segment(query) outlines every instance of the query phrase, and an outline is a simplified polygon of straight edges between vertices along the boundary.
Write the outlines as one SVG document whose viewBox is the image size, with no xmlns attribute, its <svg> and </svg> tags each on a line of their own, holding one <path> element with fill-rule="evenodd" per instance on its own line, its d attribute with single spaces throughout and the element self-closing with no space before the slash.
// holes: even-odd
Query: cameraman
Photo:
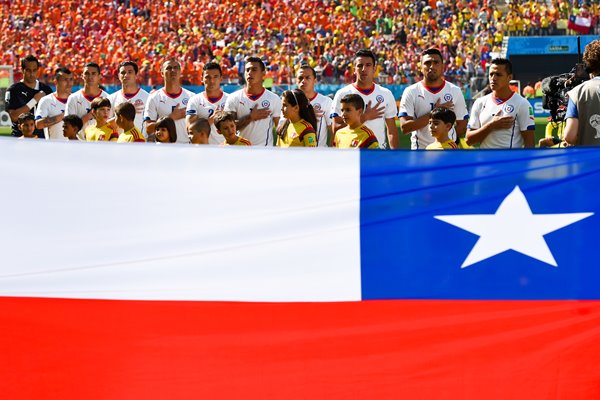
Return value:
<svg viewBox="0 0 600 400">
<path fill-rule="evenodd" d="M 566 125 L 564 133 L 564 139 L 570 145 L 600 145 L 600 40 L 594 40 L 586 46 L 583 56 L 583 60 L 591 79 L 577 86 L 567 93 L 569 98 L 566 115 Z"/>
</svg>

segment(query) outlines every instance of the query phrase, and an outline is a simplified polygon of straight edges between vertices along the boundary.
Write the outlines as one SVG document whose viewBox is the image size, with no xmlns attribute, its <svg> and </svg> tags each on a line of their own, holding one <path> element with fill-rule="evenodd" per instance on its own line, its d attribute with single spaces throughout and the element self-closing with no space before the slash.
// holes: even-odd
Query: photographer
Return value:
<svg viewBox="0 0 600 400">
<path fill-rule="evenodd" d="M 570 145 L 600 145 L 600 40 L 594 40 L 586 46 L 583 57 L 586 69 L 592 79 L 577 86 L 568 93 L 569 100 L 566 115 L 566 125 L 564 133 L 564 139 Z"/>
</svg>

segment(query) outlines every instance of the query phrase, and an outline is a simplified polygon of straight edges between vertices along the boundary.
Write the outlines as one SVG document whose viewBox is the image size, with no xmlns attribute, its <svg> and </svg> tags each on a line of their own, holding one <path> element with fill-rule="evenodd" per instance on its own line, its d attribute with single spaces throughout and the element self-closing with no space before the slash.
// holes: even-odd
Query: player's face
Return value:
<svg viewBox="0 0 600 400">
<path fill-rule="evenodd" d="M 249 86 L 255 86 L 262 85 L 264 78 L 266 72 L 262 70 L 260 64 L 255 62 L 251 62 L 246 64 L 245 71 L 245 78 Z"/>
<path fill-rule="evenodd" d="M 97 68 L 93 67 L 85 67 L 83 71 L 83 75 L 82 75 L 84 83 L 85 86 L 92 87 L 98 87 L 100 83 L 100 73 Z"/>
<path fill-rule="evenodd" d="M 219 131 L 218 132 L 226 138 L 229 138 L 236 135 L 236 126 L 234 121 L 230 121 L 229 120 L 221 122 Z"/>
<path fill-rule="evenodd" d="M 64 92 L 71 93 L 72 88 L 73 84 L 73 75 L 71 74 L 65 74 L 61 73 L 57 76 L 56 80 L 57 92 Z"/>
<path fill-rule="evenodd" d="M 164 143 L 169 143 L 170 141 L 169 132 L 167 128 L 165 127 L 161 127 L 156 129 L 156 138 L 159 142 Z"/>
<path fill-rule="evenodd" d="M 23 136 L 28 137 L 32 137 L 35 129 L 35 122 L 32 120 L 27 120 L 22 123 L 19 126 L 20 131 L 23 133 Z"/>
<path fill-rule="evenodd" d="M 25 62 L 25 67 L 23 70 L 23 81 L 28 84 L 35 84 L 37 78 L 39 67 L 37 62 L 33 61 L 29 62 Z"/>
<path fill-rule="evenodd" d="M 306 93 L 310 93 L 314 92 L 314 88 L 316 81 L 316 79 L 310 69 L 305 69 L 301 68 L 298 72 L 296 77 L 297 83 L 299 89 Z"/>
<path fill-rule="evenodd" d="M 124 65 L 126 66 L 122 66 L 119 70 L 119 79 L 123 87 L 133 86 L 136 85 L 137 75 L 133 66 L 129 65 Z"/>
<path fill-rule="evenodd" d="M 510 88 L 510 81 L 512 78 L 512 74 L 508 74 L 506 70 L 506 65 L 501 65 L 491 64 L 489 72 L 489 76 L 490 88 L 495 92 L 506 90 L 508 88 Z"/>
<path fill-rule="evenodd" d="M 179 82 L 181 77 L 181 67 L 179 63 L 173 60 L 171 60 L 162 65 L 162 75 L 165 82 Z"/>
<path fill-rule="evenodd" d="M 205 87 L 206 91 L 211 92 L 217 91 L 220 87 L 220 85 L 222 80 L 222 76 L 217 69 L 213 69 L 203 71 L 203 80 Z"/>
<path fill-rule="evenodd" d="M 290 119 L 294 119 L 298 117 L 299 115 L 299 108 L 296 104 L 296 106 L 291 105 L 283 95 L 282 98 L 282 113 L 284 117 L 285 118 Z"/>
<path fill-rule="evenodd" d="M 373 61 L 370 57 L 359 57 L 355 59 L 355 74 L 358 82 L 360 83 L 369 85 L 373 83 L 375 70 L 375 65 Z"/>
<path fill-rule="evenodd" d="M 353 104 L 347 103 L 342 103 L 341 109 L 342 117 L 345 123 L 349 126 L 354 127 L 358 124 L 360 124 L 360 120 L 362 112 L 362 110 L 355 108 Z"/>
<path fill-rule="evenodd" d="M 441 58 L 437 55 L 433 54 L 434 55 L 426 55 L 422 57 L 421 64 L 421 71 L 424 77 L 426 83 L 435 83 L 441 79 L 443 74 L 443 63 Z"/>
</svg>

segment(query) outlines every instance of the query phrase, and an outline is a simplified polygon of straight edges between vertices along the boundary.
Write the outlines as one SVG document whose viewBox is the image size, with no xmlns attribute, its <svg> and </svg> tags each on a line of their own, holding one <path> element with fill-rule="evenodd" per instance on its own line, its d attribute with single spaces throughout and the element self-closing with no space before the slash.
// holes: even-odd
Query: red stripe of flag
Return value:
<svg viewBox="0 0 600 400">
<path fill-rule="evenodd" d="M 600 301 L 514 301 L 375 301 L 340 303 L 241 303 L 77 300 L 22 298 L 0 298 L 0 392 L 5 399 L 223 399 L 449 399 L 523 400 L 538 399 L 600 399 Z"/>
</svg>

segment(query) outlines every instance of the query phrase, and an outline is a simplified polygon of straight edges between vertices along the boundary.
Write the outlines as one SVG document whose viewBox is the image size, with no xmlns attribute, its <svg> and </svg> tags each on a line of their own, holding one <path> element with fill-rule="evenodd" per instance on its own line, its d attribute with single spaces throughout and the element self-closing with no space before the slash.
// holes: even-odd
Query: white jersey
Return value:
<svg viewBox="0 0 600 400">
<path fill-rule="evenodd" d="M 205 91 L 193 96 L 188 103 L 186 110 L 186 115 L 196 115 L 200 118 L 208 119 L 212 117 L 215 112 L 224 110 L 228 94 L 223 92 L 219 98 L 213 99 L 209 99 Z M 218 133 L 214 124 L 211 124 L 211 131 L 209 137 L 209 144 L 219 145 L 223 144 L 224 137 Z"/>
<path fill-rule="evenodd" d="M 506 148 L 521 148 L 524 144 L 524 140 L 521 132 L 531 130 L 535 130 L 535 124 L 533 110 L 529 102 L 517 93 L 513 93 L 507 100 L 496 99 L 492 93 L 489 94 L 476 100 L 472 108 L 468 126 L 469 129 L 479 129 L 488 122 L 496 115 L 507 116 L 512 116 L 514 119 L 513 127 L 509 128 L 495 130 L 488 134 L 480 144 L 480 148 L 489 148 L 493 149 Z"/>
<path fill-rule="evenodd" d="M 108 98 L 109 94 L 103 90 L 101 92 L 98 96 L 94 97 L 89 97 L 83 94 L 83 89 L 81 89 L 74 93 L 73 93 L 68 97 L 66 105 L 66 111 L 65 115 L 76 115 L 82 117 L 91 111 L 91 103 L 95 98 L 102 97 Z M 93 117 L 86 123 L 85 123 L 78 136 L 80 140 L 85 140 L 85 137 L 83 133 L 87 127 L 95 124 L 95 120 Z"/>
<path fill-rule="evenodd" d="M 445 81 L 439 91 L 433 92 L 421 81 L 410 86 L 405 89 L 402 95 L 398 117 L 410 117 L 416 119 L 430 112 L 438 100 L 442 103 L 450 101 L 454 103 L 454 111 L 457 120 L 461 121 L 469 118 L 468 112 L 462 91 L 459 87 L 449 82 Z M 411 149 L 425 149 L 427 146 L 435 141 L 429 131 L 428 125 L 411 133 Z M 449 138 L 455 142 L 458 137 L 455 129 L 453 126 L 449 133 Z"/>
<path fill-rule="evenodd" d="M 65 113 L 66 107 L 67 99 L 61 99 L 56 96 L 56 92 L 43 97 L 38 104 L 36 108 L 35 117 L 36 121 L 49 117 L 54 117 Z M 44 128 L 44 131 L 46 140 L 68 140 L 63 134 L 63 123 L 61 120 L 60 122 Z"/>
<path fill-rule="evenodd" d="M 397 108 L 395 99 L 391 91 L 375 83 L 373 89 L 366 91 L 357 88 L 354 84 L 350 84 L 338 91 L 333 99 L 330 118 L 341 117 L 341 99 L 348 94 L 359 94 L 363 99 L 365 103 L 365 108 L 370 103 L 372 108 L 378 107 L 382 102 L 385 108 L 383 117 L 375 120 L 366 121 L 364 125 L 373 131 L 379 143 L 381 148 L 389 148 L 386 132 L 386 119 L 395 118 L 397 115 Z"/>
<path fill-rule="evenodd" d="M 251 110 L 256 106 L 259 108 L 265 108 L 271 110 L 271 116 L 263 119 L 251 122 L 245 127 L 240 130 L 240 136 L 249 140 L 253 146 L 273 146 L 273 118 L 280 118 L 282 103 L 280 97 L 265 88 L 261 95 L 249 97 L 246 93 L 245 89 L 241 89 L 228 96 L 225 106 L 225 111 L 235 112 L 238 120 L 250 114 Z"/>
<path fill-rule="evenodd" d="M 193 93 L 182 87 L 179 94 L 173 95 L 167 93 L 164 87 L 149 95 L 144 114 L 144 121 L 156 121 L 162 117 L 168 117 L 175 108 L 185 108 L 193 94 Z M 189 143 L 190 141 L 187 133 L 185 117 L 175 121 L 175 124 L 177 132 L 177 143 Z"/>
<path fill-rule="evenodd" d="M 114 112 L 115 107 L 123 103 L 128 102 L 134 105 L 136 110 L 136 114 L 134 124 L 141 132 L 146 139 L 147 136 L 143 119 L 144 110 L 148 100 L 149 94 L 146 90 L 139 88 L 137 92 L 132 95 L 124 94 L 122 89 L 110 95 L 109 98 Z"/>
<path fill-rule="evenodd" d="M 316 132 L 317 136 L 317 140 L 318 146 L 323 147 L 327 147 L 328 133 L 328 129 L 332 124 L 331 118 L 329 114 L 331 109 L 332 100 L 331 98 L 318 93 L 317 93 L 314 98 L 310 99 L 309 100 L 315 111 L 318 114 L 322 113 L 322 117 L 317 117 L 317 127 L 315 127 Z"/>
</svg>

